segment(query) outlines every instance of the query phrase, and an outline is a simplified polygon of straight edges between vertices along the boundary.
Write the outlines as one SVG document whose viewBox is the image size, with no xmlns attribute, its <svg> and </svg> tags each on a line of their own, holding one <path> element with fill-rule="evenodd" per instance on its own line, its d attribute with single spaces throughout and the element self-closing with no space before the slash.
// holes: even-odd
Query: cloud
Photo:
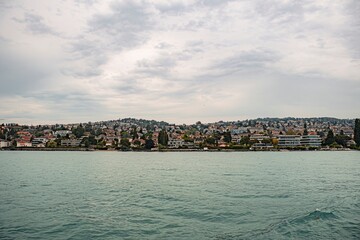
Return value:
<svg viewBox="0 0 360 240">
<path fill-rule="evenodd" d="M 279 54 L 268 50 L 256 49 L 255 50 L 245 51 L 238 53 L 234 56 L 221 60 L 209 67 L 209 72 L 213 71 L 214 68 L 216 73 L 217 72 L 216 76 L 224 76 L 238 72 L 245 72 L 250 73 L 254 72 L 257 73 L 260 71 L 267 71 L 267 65 L 275 62 L 279 60 L 280 58 Z"/>
<path fill-rule="evenodd" d="M 133 47 L 142 43 L 146 40 L 146 36 L 145 32 L 149 31 L 152 25 L 151 20 L 151 9 L 147 7 L 140 2 L 132 1 L 123 1 L 121 2 L 115 2 L 110 5 L 110 13 L 104 14 L 97 14 L 88 22 L 89 28 L 89 32 L 96 34 L 106 35 L 109 39 L 108 43 L 110 44 L 112 48 L 121 49 L 129 47 Z"/>
<path fill-rule="evenodd" d="M 198 0 L 153 1 L 147 0 L 98 1 L 94 0 L 56 1 L 36 3 L 25 1 L 0 4 L 0 93 L 4 104 L 0 109 L 12 119 L 47 122 L 100 120 L 122 117 L 136 117 L 162 119 L 173 122 L 209 121 L 271 116 L 289 116 L 330 115 L 340 117 L 355 117 L 354 102 L 359 102 L 359 91 L 360 21 L 358 16 L 359 2 L 355 0 L 341 2 L 328 0 L 322 1 L 246 0 L 242 1 Z M 14 98 L 20 103 L 26 102 L 30 111 L 17 107 Z"/>
<path fill-rule="evenodd" d="M 26 29 L 30 32 L 34 34 L 49 34 L 58 35 L 58 33 L 56 32 L 47 25 L 44 23 L 44 19 L 41 16 L 30 13 L 25 13 L 24 16 L 24 18 L 22 19 L 13 18 L 13 20 L 19 23 L 23 23 L 26 25 Z"/>
</svg>

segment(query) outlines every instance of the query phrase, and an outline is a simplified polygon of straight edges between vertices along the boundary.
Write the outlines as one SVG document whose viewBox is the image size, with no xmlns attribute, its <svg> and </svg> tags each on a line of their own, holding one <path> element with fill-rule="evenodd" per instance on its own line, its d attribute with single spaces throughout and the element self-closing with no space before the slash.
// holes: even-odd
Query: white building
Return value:
<svg viewBox="0 0 360 240">
<path fill-rule="evenodd" d="M 182 139 L 172 139 L 168 140 L 168 147 L 171 148 L 178 148 L 184 146 L 184 140 Z"/>
<path fill-rule="evenodd" d="M 278 138 L 278 146 L 281 147 L 296 147 L 301 145 L 301 136 L 297 135 L 279 135 Z"/>
<path fill-rule="evenodd" d="M 5 140 L 1 139 L 0 140 L 0 148 L 3 148 L 8 147 L 12 144 L 11 143 Z"/>
<path fill-rule="evenodd" d="M 72 132 L 68 130 L 59 130 L 55 132 L 54 135 L 56 136 L 60 135 L 58 136 L 65 137 L 68 133 L 69 135 L 73 133 Z"/>
<path fill-rule="evenodd" d="M 80 146 L 81 142 L 81 140 L 77 139 L 67 139 L 65 140 L 61 140 L 61 146 L 68 147 L 76 147 Z"/>
<path fill-rule="evenodd" d="M 322 143 L 322 140 L 319 135 L 306 135 L 301 137 L 301 145 L 305 146 L 316 147 L 320 147 Z"/>
<path fill-rule="evenodd" d="M 307 135 L 303 136 L 297 135 L 279 135 L 278 138 L 278 146 L 281 147 L 294 147 L 303 146 L 316 147 L 320 147 L 322 142 L 322 141 L 319 135 Z"/>
<path fill-rule="evenodd" d="M 241 136 L 237 134 L 233 134 L 232 136 L 231 134 L 232 139 L 231 142 L 235 143 L 239 144 L 237 143 L 240 143 L 241 139 Z"/>
<path fill-rule="evenodd" d="M 32 147 L 32 143 L 30 142 L 20 140 L 18 141 L 17 142 L 17 147 Z"/>
<path fill-rule="evenodd" d="M 48 141 L 48 139 L 44 138 L 34 138 L 32 141 L 32 145 L 35 147 L 45 147 L 45 146 Z"/>
<path fill-rule="evenodd" d="M 263 134 L 254 134 L 250 136 L 250 140 L 262 142 L 264 139 L 270 139 L 270 137 Z"/>
</svg>

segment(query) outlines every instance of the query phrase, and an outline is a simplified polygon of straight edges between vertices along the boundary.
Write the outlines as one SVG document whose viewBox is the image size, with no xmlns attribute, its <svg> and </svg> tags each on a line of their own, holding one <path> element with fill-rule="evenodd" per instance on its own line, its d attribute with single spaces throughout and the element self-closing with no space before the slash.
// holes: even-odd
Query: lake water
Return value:
<svg viewBox="0 0 360 240">
<path fill-rule="evenodd" d="M 99 152 L 14 152 L 0 151 L 0 239 L 7 239 L 360 239 L 360 152 L 236 152 L 232 153 L 202 152 L 169 153 Z"/>
</svg>

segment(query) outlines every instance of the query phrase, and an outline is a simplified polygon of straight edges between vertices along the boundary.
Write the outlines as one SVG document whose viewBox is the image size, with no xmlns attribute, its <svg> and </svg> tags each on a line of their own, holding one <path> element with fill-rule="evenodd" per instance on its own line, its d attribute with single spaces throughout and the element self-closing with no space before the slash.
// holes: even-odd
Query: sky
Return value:
<svg viewBox="0 0 360 240">
<path fill-rule="evenodd" d="M 342 118 L 360 117 L 360 0 L 305 0 L 301 1 L 283 0 L 151 0 L 98 1 L 94 0 L 46 0 L 18 1 L 0 0 L 0 122 L 14 122 L 22 124 L 73 123 L 116 119 L 129 117 L 160 120 L 176 123 L 212 122 L 222 120 L 241 120 L 262 117 L 309 117 L 326 116 Z"/>
</svg>

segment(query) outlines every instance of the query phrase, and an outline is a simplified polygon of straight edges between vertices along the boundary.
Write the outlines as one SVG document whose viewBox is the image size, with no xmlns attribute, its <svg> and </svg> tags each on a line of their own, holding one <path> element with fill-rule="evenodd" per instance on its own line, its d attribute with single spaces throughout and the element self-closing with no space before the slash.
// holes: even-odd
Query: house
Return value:
<svg viewBox="0 0 360 240">
<path fill-rule="evenodd" d="M 34 138 L 32 141 L 32 145 L 35 147 L 45 147 L 45 146 L 48 141 L 48 139 L 46 138 Z"/>
<path fill-rule="evenodd" d="M 178 148 L 183 146 L 185 142 L 183 139 L 172 139 L 168 140 L 168 147 L 171 148 Z"/>
<path fill-rule="evenodd" d="M 61 146 L 66 147 L 76 147 L 80 146 L 82 140 L 78 139 L 64 139 L 66 140 L 61 140 Z"/>
<path fill-rule="evenodd" d="M 349 147 L 356 145 L 356 142 L 354 140 L 350 140 L 346 142 L 346 146 Z"/>
<path fill-rule="evenodd" d="M 11 143 L 5 140 L 1 139 L 0 140 L 0 148 L 4 148 L 12 146 L 11 145 Z"/>
<path fill-rule="evenodd" d="M 32 134 L 26 131 L 18 131 L 16 134 L 19 136 L 18 141 L 27 142 L 31 142 Z"/>
<path fill-rule="evenodd" d="M 17 145 L 15 146 L 20 147 L 32 147 L 32 143 L 30 142 L 25 141 L 21 140 L 19 140 L 18 142 L 17 140 Z"/>
<path fill-rule="evenodd" d="M 68 133 L 69 135 L 73 133 L 72 132 L 68 130 L 59 130 L 55 132 L 54 135 L 57 136 L 59 135 L 61 137 L 65 137 Z"/>
<path fill-rule="evenodd" d="M 241 136 L 238 134 L 233 134 L 231 137 L 231 142 L 236 144 L 240 143 L 241 139 Z"/>
</svg>

